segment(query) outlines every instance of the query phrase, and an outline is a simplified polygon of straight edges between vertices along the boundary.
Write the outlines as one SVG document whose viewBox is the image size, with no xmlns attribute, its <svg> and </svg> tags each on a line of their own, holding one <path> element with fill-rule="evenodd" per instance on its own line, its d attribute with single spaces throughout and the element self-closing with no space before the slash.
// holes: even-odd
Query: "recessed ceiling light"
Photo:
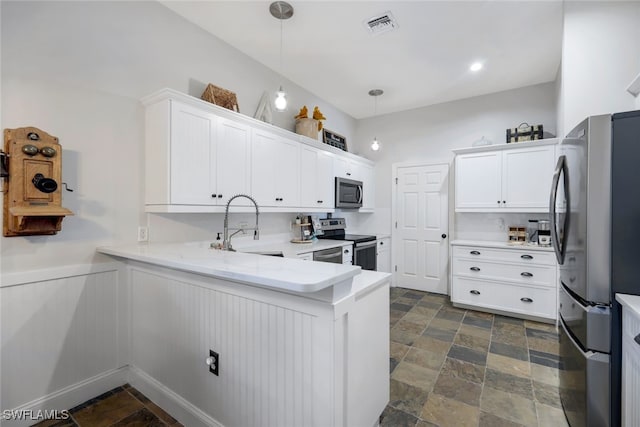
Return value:
<svg viewBox="0 0 640 427">
<path fill-rule="evenodd" d="M 470 70 L 474 72 L 476 72 L 482 69 L 483 68 L 483 64 L 479 62 L 475 62 L 470 66 Z"/>
</svg>

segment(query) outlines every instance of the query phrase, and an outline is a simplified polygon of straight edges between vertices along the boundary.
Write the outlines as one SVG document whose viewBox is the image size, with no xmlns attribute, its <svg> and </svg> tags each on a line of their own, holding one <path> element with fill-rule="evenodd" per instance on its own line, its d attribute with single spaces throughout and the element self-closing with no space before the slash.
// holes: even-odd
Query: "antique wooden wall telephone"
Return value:
<svg viewBox="0 0 640 427">
<path fill-rule="evenodd" d="M 68 215 L 74 215 L 71 211 L 61 206 L 61 191 L 62 149 L 57 138 L 33 126 L 15 129 L 4 129 L 4 151 L 0 160 L 0 177 L 6 179 L 4 191 L 4 210 L 3 233 L 4 237 L 34 235 L 52 235 L 60 231 L 63 218 Z"/>
</svg>

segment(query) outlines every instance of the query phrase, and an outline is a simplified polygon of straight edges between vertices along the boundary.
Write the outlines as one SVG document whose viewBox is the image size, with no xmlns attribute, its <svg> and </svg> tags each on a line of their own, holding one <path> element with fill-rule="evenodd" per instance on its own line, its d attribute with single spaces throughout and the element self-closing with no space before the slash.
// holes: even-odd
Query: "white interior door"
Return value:
<svg viewBox="0 0 640 427">
<path fill-rule="evenodd" d="M 397 167 L 397 182 L 395 208 L 396 219 L 394 248 L 396 264 L 395 273 L 396 286 L 444 294 L 448 292 L 448 177 L 449 166 L 445 164 Z"/>
</svg>

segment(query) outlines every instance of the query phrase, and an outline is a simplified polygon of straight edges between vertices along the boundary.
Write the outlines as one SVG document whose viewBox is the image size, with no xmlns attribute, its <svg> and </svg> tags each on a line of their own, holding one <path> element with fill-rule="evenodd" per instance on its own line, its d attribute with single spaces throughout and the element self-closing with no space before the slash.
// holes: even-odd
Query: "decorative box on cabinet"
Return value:
<svg viewBox="0 0 640 427">
<path fill-rule="evenodd" d="M 558 139 L 550 139 L 535 142 L 492 146 L 454 150 L 456 154 L 455 165 L 455 208 L 457 212 L 548 212 L 549 196 L 552 177 L 555 165 L 555 147 Z"/>
<path fill-rule="evenodd" d="M 452 272 L 451 299 L 454 304 L 476 309 L 509 314 L 517 317 L 556 320 L 557 306 L 557 283 L 556 272 L 557 266 L 553 252 L 533 247 L 493 247 L 470 245 L 460 245 L 452 242 Z"/>
</svg>

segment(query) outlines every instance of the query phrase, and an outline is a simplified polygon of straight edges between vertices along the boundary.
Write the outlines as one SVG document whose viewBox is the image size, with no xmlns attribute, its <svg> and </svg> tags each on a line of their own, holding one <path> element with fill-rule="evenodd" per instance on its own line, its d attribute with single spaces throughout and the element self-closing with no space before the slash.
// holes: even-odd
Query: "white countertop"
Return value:
<svg viewBox="0 0 640 427">
<path fill-rule="evenodd" d="M 254 244 L 233 246 L 239 252 L 249 252 L 282 251 L 284 258 L 297 258 L 299 255 L 316 251 L 343 246 L 350 246 L 354 243 L 350 241 L 323 239 L 318 239 L 309 243 L 298 243 L 275 241 L 261 243 L 260 241 L 250 241 Z"/>
<path fill-rule="evenodd" d="M 626 309 L 631 310 L 636 316 L 640 318 L 640 295 L 633 295 L 617 293 L 615 297 L 618 302 Z"/>
<path fill-rule="evenodd" d="M 486 241 L 464 240 L 454 240 L 449 243 L 453 246 L 476 246 L 492 248 L 509 249 L 517 249 L 531 251 L 536 251 L 553 252 L 553 247 L 546 247 L 533 244 L 519 244 L 521 245 L 508 244 L 507 242 L 495 241 Z"/>
<path fill-rule="evenodd" d="M 133 244 L 98 248 L 97 252 L 169 268 L 280 290 L 306 293 L 318 291 L 352 278 L 360 273 L 360 267 L 348 265 L 305 261 L 293 258 L 283 258 L 237 252 L 231 252 L 211 249 L 208 242 L 197 242 L 193 243 L 165 243 Z M 294 247 L 305 246 L 308 248 L 300 248 L 302 253 L 328 247 L 322 242 L 296 245 Z M 268 245 L 247 247 L 239 250 L 250 251 L 267 250 Z M 333 241 L 333 247 L 338 246 L 345 243 Z M 282 250 L 284 246 L 293 244 L 280 244 L 277 250 Z M 286 250 L 296 251 L 295 247 Z"/>
</svg>

